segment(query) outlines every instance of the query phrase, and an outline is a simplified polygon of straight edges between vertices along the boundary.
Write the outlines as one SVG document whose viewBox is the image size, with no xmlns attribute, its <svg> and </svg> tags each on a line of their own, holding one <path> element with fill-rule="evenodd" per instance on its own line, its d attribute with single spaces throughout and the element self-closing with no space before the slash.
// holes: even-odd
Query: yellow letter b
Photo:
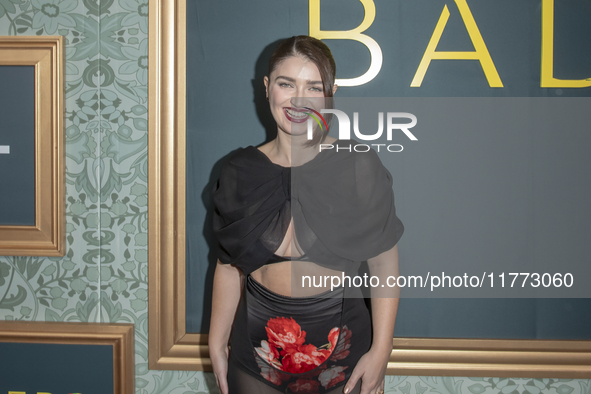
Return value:
<svg viewBox="0 0 591 394">
<path fill-rule="evenodd" d="M 309 0 L 309 35 L 318 39 L 345 39 L 354 40 L 362 43 L 369 49 L 371 60 L 369 69 L 362 75 L 356 78 L 338 79 L 334 82 L 341 86 L 358 86 L 367 83 L 376 77 L 382 67 L 383 58 L 381 48 L 373 38 L 361 33 L 369 28 L 374 21 L 376 12 L 373 0 L 359 0 L 363 5 L 365 12 L 364 18 L 360 25 L 353 29 L 345 31 L 324 31 L 320 29 L 320 0 Z"/>
</svg>

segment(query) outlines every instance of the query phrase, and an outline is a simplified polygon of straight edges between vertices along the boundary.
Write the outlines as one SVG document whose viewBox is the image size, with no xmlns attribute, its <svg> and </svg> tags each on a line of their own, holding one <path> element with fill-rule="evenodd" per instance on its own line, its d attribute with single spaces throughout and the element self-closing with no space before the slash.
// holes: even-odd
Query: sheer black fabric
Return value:
<svg viewBox="0 0 591 394">
<path fill-rule="evenodd" d="M 274 164 L 253 145 L 238 151 L 224 164 L 220 178 L 214 188 L 212 195 L 215 207 L 213 222 L 213 228 L 220 244 L 221 254 L 219 258 L 222 263 L 234 264 L 241 269 L 246 275 L 264 265 L 279 247 L 287 231 L 291 220 L 290 207 L 290 184 L 291 170 Z"/>
<path fill-rule="evenodd" d="M 368 351 L 371 344 L 371 321 L 364 300 L 360 298 L 344 298 L 344 288 L 334 291 L 331 298 L 302 297 L 296 299 L 271 292 L 248 275 L 246 279 L 245 290 L 239 304 L 232 331 L 228 378 L 231 394 L 248 392 L 249 388 L 267 387 L 261 393 L 309 393 L 324 394 L 342 391 L 359 359 Z"/>
<path fill-rule="evenodd" d="M 371 320 L 360 290 L 355 288 L 340 288 L 311 297 L 290 297 L 273 292 L 254 280 L 250 274 L 265 265 L 289 259 L 275 254 L 285 238 L 293 218 L 292 251 L 299 250 L 305 257 L 298 257 L 299 263 L 291 266 L 304 267 L 304 271 L 327 268 L 355 275 L 361 263 L 394 247 L 402 235 L 403 225 L 396 215 L 391 176 L 374 152 L 348 152 L 342 149 L 324 150 L 301 166 L 286 168 L 273 163 L 265 154 L 251 145 L 236 152 L 225 164 L 212 195 L 215 207 L 213 227 L 221 246 L 220 262 L 239 267 L 245 275 L 245 284 L 232 329 L 228 379 L 231 394 L 254 393 L 308 393 L 329 394 L 341 392 L 356 364 L 371 346 Z M 337 141 L 334 146 L 345 147 L 356 141 Z M 282 340 L 282 335 L 294 341 L 288 343 Z"/>
<path fill-rule="evenodd" d="M 251 394 L 255 393 L 260 394 L 284 394 L 286 391 L 279 391 L 276 387 L 270 386 L 255 378 L 232 363 L 230 363 L 228 373 L 228 382 L 229 394 Z M 331 391 L 326 391 L 326 394 L 342 394 L 343 390 L 343 385 L 340 385 L 330 390 Z M 361 381 L 360 379 L 350 394 L 359 394 L 361 391 Z"/>
<path fill-rule="evenodd" d="M 321 151 L 312 161 L 301 166 L 292 168 L 292 201 L 291 205 L 296 237 L 301 248 L 316 264 L 342 271 L 355 272 L 359 266 L 359 262 L 368 260 L 394 247 L 402 235 L 404 228 L 396 214 L 391 175 L 382 164 L 375 151 L 362 152 L 348 151 L 344 148 L 350 147 L 355 141 L 335 141 L 335 149 Z"/>
<path fill-rule="evenodd" d="M 293 216 L 296 237 L 302 250 L 317 264 L 342 271 L 349 271 L 361 262 L 378 255 L 396 245 L 404 230 L 402 223 L 396 215 L 391 175 L 380 161 L 375 151 L 363 152 L 349 152 L 342 150 L 323 150 L 315 158 L 301 166 L 290 168 L 285 168 L 271 162 L 265 154 L 252 146 L 240 150 L 226 162 L 212 195 L 215 206 L 213 227 L 221 246 L 220 262 L 236 264 L 246 275 L 267 263 L 284 238 L 290 222 Z M 333 143 L 340 147 L 350 146 L 355 140 Z"/>
</svg>

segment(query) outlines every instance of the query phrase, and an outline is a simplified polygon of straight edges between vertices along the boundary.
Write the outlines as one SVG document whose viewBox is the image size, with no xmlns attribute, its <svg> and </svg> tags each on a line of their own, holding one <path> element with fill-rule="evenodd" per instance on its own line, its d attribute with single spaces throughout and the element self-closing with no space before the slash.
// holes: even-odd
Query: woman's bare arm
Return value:
<svg viewBox="0 0 591 394">
<path fill-rule="evenodd" d="M 240 297 L 241 292 L 242 278 L 240 270 L 232 265 L 222 264 L 218 259 L 214 276 L 212 300 L 212 310 L 209 334 L 209 350 L 212 363 L 218 386 L 222 394 L 228 394 L 227 380 L 228 358 L 228 342 L 233 322 Z"/>
<path fill-rule="evenodd" d="M 397 245 L 388 251 L 368 261 L 371 275 L 379 276 L 380 284 L 385 284 L 385 287 L 379 287 L 372 290 L 371 304 L 372 306 L 372 319 L 373 335 L 372 348 L 383 349 L 383 352 L 389 356 L 392 348 L 394 327 L 399 303 L 400 291 L 399 287 L 388 287 L 386 284 L 388 277 L 392 276 L 398 278 L 399 274 L 399 261 Z"/>
<path fill-rule="evenodd" d="M 226 348 L 227 346 L 234 317 L 240 297 L 242 280 L 240 270 L 232 265 L 226 264 L 222 264 L 218 259 L 214 276 L 212 300 L 212 312 L 210 325 L 209 342 L 210 349 L 213 347 L 219 349 Z"/>
<path fill-rule="evenodd" d="M 372 290 L 371 304 L 372 308 L 372 320 L 373 336 L 371 348 L 359 361 L 345 387 L 344 393 L 348 393 L 355 385 L 360 377 L 362 381 L 361 394 L 374 394 L 384 389 L 384 378 L 388 361 L 392 350 L 393 342 L 393 335 L 399 300 L 399 288 L 380 287 Z M 393 248 L 372 259 L 368 260 L 371 275 L 380 277 L 380 284 L 385 284 L 388 276 L 398 277 L 399 273 L 398 262 L 398 249 L 396 245 Z"/>
</svg>

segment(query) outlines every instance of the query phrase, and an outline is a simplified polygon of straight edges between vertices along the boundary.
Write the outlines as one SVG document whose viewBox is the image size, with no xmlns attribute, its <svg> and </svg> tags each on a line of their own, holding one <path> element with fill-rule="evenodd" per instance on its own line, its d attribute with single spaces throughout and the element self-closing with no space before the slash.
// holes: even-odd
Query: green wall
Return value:
<svg viewBox="0 0 591 394">
<path fill-rule="evenodd" d="M 140 0 L 109 0 L 98 2 L 87 0 L 36 0 L 30 1 L 0 0 L 0 35 L 66 35 L 66 110 L 67 256 L 63 258 L 0 257 L 0 319 L 11 320 L 110 322 L 134 323 L 136 328 L 136 392 L 143 394 L 173 393 L 177 394 L 218 392 L 208 389 L 215 386 L 212 374 L 175 371 L 148 371 L 147 270 L 147 129 L 148 2 Z M 587 380 L 456 378 L 387 376 L 386 393 L 421 394 L 426 391 L 444 394 L 523 393 L 591 394 L 591 383 Z"/>
</svg>

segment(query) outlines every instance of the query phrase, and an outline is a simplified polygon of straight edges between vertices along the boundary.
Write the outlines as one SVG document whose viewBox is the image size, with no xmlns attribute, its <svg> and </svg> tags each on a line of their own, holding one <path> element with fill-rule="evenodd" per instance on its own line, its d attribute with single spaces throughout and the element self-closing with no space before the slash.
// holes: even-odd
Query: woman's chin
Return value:
<svg viewBox="0 0 591 394">
<path fill-rule="evenodd" d="M 303 126 L 299 124 L 295 124 L 289 123 L 291 124 L 286 125 L 286 127 L 280 127 L 280 130 L 284 131 L 285 133 L 286 134 L 294 138 L 306 138 L 307 136 L 307 128 L 305 124 Z"/>
</svg>

